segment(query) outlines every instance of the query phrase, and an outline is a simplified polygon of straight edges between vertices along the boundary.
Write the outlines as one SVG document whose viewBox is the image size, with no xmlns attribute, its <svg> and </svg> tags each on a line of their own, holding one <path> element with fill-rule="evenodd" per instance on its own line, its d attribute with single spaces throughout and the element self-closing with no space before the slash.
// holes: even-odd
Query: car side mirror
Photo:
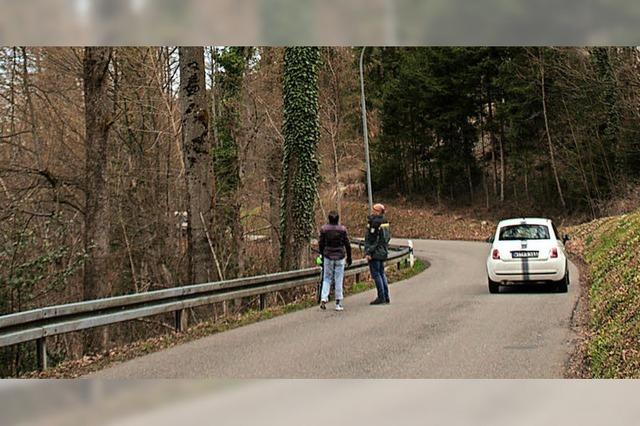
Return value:
<svg viewBox="0 0 640 426">
<path fill-rule="evenodd" d="M 565 243 L 571 239 L 571 238 L 568 234 L 564 234 L 563 238 L 563 242 Z"/>
<path fill-rule="evenodd" d="M 494 238 L 496 237 L 493 236 L 488 237 L 485 241 L 488 243 L 492 243 L 494 242 Z"/>
</svg>

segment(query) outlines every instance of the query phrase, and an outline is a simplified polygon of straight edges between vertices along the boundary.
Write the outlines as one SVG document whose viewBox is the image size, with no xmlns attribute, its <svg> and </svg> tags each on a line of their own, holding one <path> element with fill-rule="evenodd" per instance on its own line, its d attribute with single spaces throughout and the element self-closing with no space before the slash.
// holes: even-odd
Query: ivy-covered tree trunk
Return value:
<svg viewBox="0 0 640 426">
<path fill-rule="evenodd" d="M 247 47 L 230 47 L 223 50 L 218 56 L 219 67 L 222 71 L 216 76 L 216 81 L 219 88 L 217 95 L 219 102 L 219 114 L 216 120 L 217 137 L 215 142 L 214 155 L 214 163 L 216 191 L 214 210 L 214 216 L 215 244 L 218 255 L 226 266 L 223 272 L 225 278 L 232 278 L 237 277 L 243 267 L 242 262 L 242 228 L 240 220 L 240 207 L 239 192 L 241 181 L 238 140 L 240 129 L 240 113 L 243 79 L 246 65 Z"/>
<path fill-rule="evenodd" d="M 84 268 L 83 292 L 85 301 L 111 296 L 111 288 L 108 276 L 108 260 L 110 243 L 109 214 L 109 197 L 107 172 L 108 164 L 108 145 L 109 131 L 112 124 L 111 109 L 108 91 L 109 76 L 108 72 L 113 49 L 105 47 L 87 47 L 84 52 L 83 67 L 85 118 L 86 171 L 85 176 L 86 201 L 85 210 L 85 233 L 84 237 L 86 257 Z M 106 347 L 108 339 L 108 327 L 88 330 L 85 335 L 85 350 L 89 352 L 102 350 Z"/>
<path fill-rule="evenodd" d="M 182 118 L 182 135 L 187 193 L 187 210 L 188 216 L 187 239 L 188 277 L 189 283 L 199 283 L 208 281 L 215 277 L 215 263 L 212 257 L 207 237 L 208 225 L 211 221 L 213 174 L 213 163 L 211 153 L 211 146 L 208 134 L 209 123 L 205 84 L 204 51 L 203 47 L 179 47 L 180 82 L 180 102 Z"/>
<path fill-rule="evenodd" d="M 309 257 L 310 239 L 314 231 L 315 202 L 319 168 L 316 152 L 319 135 L 318 110 L 318 71 L 320 59 L 320 49 L 316 47 L 294 47 L 285 49 L 284 82 L 283 86 L 284 104 L 284 120 L 283 131 L 284 141 L 283 164 L 283 178 L 281 196 L 281 265 L 284 270 L 296 269 L 304 266 Z"/>
</svg>

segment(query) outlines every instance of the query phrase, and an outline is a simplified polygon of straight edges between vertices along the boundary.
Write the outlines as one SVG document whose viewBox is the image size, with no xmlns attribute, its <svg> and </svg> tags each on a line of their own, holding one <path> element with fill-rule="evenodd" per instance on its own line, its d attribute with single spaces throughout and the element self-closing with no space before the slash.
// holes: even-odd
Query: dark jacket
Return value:
<svg viewBox="0 0 640 426">
<path fill-rule="evenodd" d="M 384 216 L 375 216 L 373 215 L 368 217 L 367 231 L 365 237 L 365 254 L 370 256 L 376 260 L 386 260 L 388 255 L 388 245 L 391 238 L 389 223 L 385 220 Z"/>
<path fill-rule="evenodd" d="M 321 227 L 319 239 L 319 249 L 321 254 L 326 258 L 333 260 L 338 260 L 347 258 L 347 263 L 351 263 L 352 256 L 350 244 L 346 227 L 343 225 L 326 224 Z"/>
</svg>

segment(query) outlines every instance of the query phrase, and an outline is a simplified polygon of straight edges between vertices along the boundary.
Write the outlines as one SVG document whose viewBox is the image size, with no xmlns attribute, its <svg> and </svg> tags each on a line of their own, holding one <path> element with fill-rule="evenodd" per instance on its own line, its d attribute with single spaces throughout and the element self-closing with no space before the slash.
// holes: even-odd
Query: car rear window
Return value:
<svg viewBox="0 0 640 426">
<path fill-rule="evenodd" d="M 539 240 L 550 239 L 549 228 L 544 225 L 522 224 L 518 225 L 514 225 L 502 227 L 499 234 L 499 240 Z"/>
</svg>

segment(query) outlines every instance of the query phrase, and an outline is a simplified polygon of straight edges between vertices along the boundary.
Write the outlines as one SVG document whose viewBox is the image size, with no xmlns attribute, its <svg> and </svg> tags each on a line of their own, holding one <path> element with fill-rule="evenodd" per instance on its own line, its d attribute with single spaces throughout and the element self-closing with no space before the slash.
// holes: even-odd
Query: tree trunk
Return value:
<svg viewBox="0 0 640 426">
<path fill-rule="evenodd" d="M 248 52 L 245 47 L 226 47 L 217 57 L 218 64 L 225 71 L 219 75 L 213 74 L 216 83 L 217 115 L 214 128 L 217 132 L 214 144 L 214 161 L 216 194 L 214 204 L 214 220 L 215 226 L 212 233 L 215 237 L 215 249 L 219 258 L 224 260 L 224 278 L 236 278 L 242 270 L 242 256 L 243 238 L 240 217 L 240 192 L 242 185 L 242 175 L 240 165 L 240 156 L 242 128 L 241 123 L 242 90 Z"/>
<path fill-rule="evenodd" d="M 86 47 L 84 53 L 83 68 L 85 103 L 85 118 L 86 134 L 85 138 L 86 156 L 85 186 L 86 194 L 85 221 L 85 236 L 84 240 L 86 255 L 83 288 L 85 301 L 110 296 L 111 288 L 108 271 L 108 261 L 110 241 L 109 216 L 109 198 L 107 173 L 108 165 L 108 143 L 109 131 L 112 123 L 111 110 L 108 94 L 108 70 L 113 49 L 104 47 Z M 108 340 L 108 327 L 90 330 L 86 334 L 85 347 L 86 351 L 97 351 L 105 348 Z"/>
<path fill-rule="evenodd" d="M 286 270 L 298 269 L 307 263 L 309 257 L 310 239 L 315 227 L 315 205 L 318 175 L 318 163 L 316 153 L 319 136 L 318 113 L 318 70 L 320 51 L 318 47 L 294 47 L 285 49 L 284 88 L 284 121 L 283 132 L 285 140 L 283 162 L 283 190 L 281 196 L 281 267 Z"/>
<path fill-rule="evenodd" d="M 470 199 L 470 203 L 473 204 L 474 198 L 473 182 L 472 177 L 471 168 L 470 164 L 467 164 L 466 167 L 467 176 L 468 182 Z"/>
<path fill-rule="evenodd" d="M 562 101 L 566 114 L 570 131 L 571 136 L 573 141 L 578 159 L 578 166 L 581 179 L 584 186 L 585 192 L 593 220 L 597 217 L 595 204 L 593 198 L 591 189 L 588 182 L 586 171 L 584 164 L 582 151 L 577 139 L 567 105 L 563 96 Z"/>
<path fill-rule="evenodd" d="M 38 137 L 36 117 L 35 111 L 31 94 L 31 87 L 28 64 L 29 58 L 27 51 L 25 47 L 21 47 L 22 57 L 23 57 L 22 68 L 22 72 L 23 90 L 27 106 L 29 117 L 29 124 L 33 142 L 39 149 L 40 153 L 44 153 L 46 147 L 42 146 L 42 140 Z"/>
<path fill-rule="evenodd" d="M 10 93 L 9 97 L 10 107 L 10 134 L 16 134 L 16 128 L 15 124 L 16 120 L 16 89 L 15 85 L 17 65 L 17 48 L 13 46 L 12 51 L 12 59 L 10 85 Z M 14 162 L 18 153 L 18 149 L 16 145 L 13 145 L 11 149 L 11 162 Z"/>
<path fill-rule="evenodd" d="M 209 281 L 215 274 L 214 260 L 208 243 L 206 226 L 211 222 L 213 170 L 213 162 L 211 154 L 211 145 L 208 135 L 209 121 L 205 85 L 204 51 L 202 47 L 179 47 L 180 84 L 180 99 L 182 126 L 182 145 L 185 167 L 185 175 L 187 190 L 187 212 L 188 216 L 187 239 L 188 283 L 200 283 Z M 203 224 L 200 214 L 205 219 Z"/>
<path fill-rule="evenodd" d="M 275 139 L 269 149 L 267 160 L 267 170 L 266 183 L 268 195 L 269 209 L 269 221 L 271 228 L 271 243 L 273 252 L 276 259 L 280 250 L 280 240 L 281 236 L 279 232 L 280 220 L 280 184 L 282 157 L 282 144 L 279 139 Z"/>
<path fill-rule="evenodd" d="M 438 165 L 438 174 L 437 191 L 436 196 L 437 200 L 438 208 L 442 208 L 442 190 L 444 178 L 443 174 L 443 170 L 441 162 L 439 162 Z"/>
<path fill-rule="evenodd" d="M 482 154 L 482 175 L 483 185 L 485 196 L 485 205 L 486 209 L 489 209 L 490 205 L 489 191 L 488 187 L 486 166 L 485 162 L 486 152 L 485 143 L 485 139 L 483 110 L 484 106 L 482 102 L 481 103 L 479 113 L 479 120 L 481 140 Z"/>
<path fill-rule="evenodd" d="M 605 150 L 608 160 L 612 165 L 616 185 L 612 189 L 623 187 L 620 183 L 626 178 L 625 170 L 626 166 L 626 156 L 630 151 L 626 147 L 622 145 L 625 139 L 619 139 L 621 116 L 618 99 L 618 90 L 611 57 L 612 48 L 603 47 L 597 47 L 593 49 L 592 56 L 596 63 L 596 69 L 599 82 L 601 86 L 600 101 L 604 107 L 605 120 L 602 124 L 602 137 L 605 142 Z"/>
<path fill-rule="evenodd" d="M 563 208 L 567 208 L 560 183 L 556 164 L 553 146 L 550 134 L 548 120 L 546 102 L 545 79 L 543 58 L 540 52 L 540 68 L 541 88 L 543 112 L 544 119 L 547 138 L 550 155 L 550 160 L 553 173 L 560 201 Z"/>
<path fill-rule="evenodd" d="M 219 71 L 217 50 L 216 46 L 211 46 L 210 51 L 210 71 L 211 75 L 210 79 L 211 89 L 210 91 L 211 95 L 210 103 L 211 109 L 210 125 L 213 131 L 213 140 L 215 144 L 219 139 L 217 125 L 219 107 L 218 106 L 218 91 L 217 72 Z"/>
<path fill-rule="evenodd" d="M 525 194 L 527 202 L 530 202 L 529 181 L 529 176 L 528 178 L 529 168 L 528 163 L 525 163 L 524 168 L 524 182 Z"/>
<path fill-rule="evenodd" d="M 496 154 L 497 146 L 495 134 L 495 131 L 492 127 L 490 130 L 491 149 L 492 169 L 493 173 L 492 177 L 494 196 L 498 197 L 498 187 L 497 164 L 497 158 Z M 489 122 L 493 124 L 493 109 L 492 100 L 489 96 L 488 103 L 488 112 Z"/>
<path fill-rule="evenodd" d="M 505 184 L 506 172 L 505 161 L 504 142 L 505 136 L 503 119 L 501 117 L 500 122 L 500 136 L 499 140 L 500 160 L 500 200 L 501 204 L 504 203 L 505 197 Z"/>
</svg>

